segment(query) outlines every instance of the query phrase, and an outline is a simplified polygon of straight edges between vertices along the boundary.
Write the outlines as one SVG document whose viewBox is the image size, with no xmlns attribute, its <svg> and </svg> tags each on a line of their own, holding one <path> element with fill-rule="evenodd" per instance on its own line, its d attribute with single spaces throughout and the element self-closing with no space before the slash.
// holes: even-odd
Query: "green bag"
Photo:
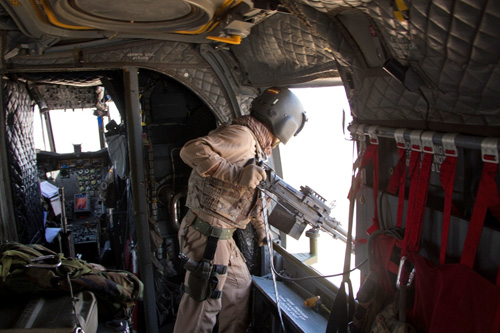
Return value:
<svg viewBox="0 0 500 333">
<path fill-rule="evenodd" d="M 108 270 L 99 265 L 87 263 L 83 260 L 72 258 L 65 258 L 62 254 L 58 254 L 51 250 L 37 244 L 28 245 L 12 242 L 0 244 L 0 294 L 42 294 L 67 293 L 71 290 L 75 293 L 81 291 L 92 291 L 98 300 L 99 315 L 100 319 L 130 318 L 134 303 L 142 299 L 144 286 L 142 282 L 131 272 L 119 270 Z"/>
</svg>

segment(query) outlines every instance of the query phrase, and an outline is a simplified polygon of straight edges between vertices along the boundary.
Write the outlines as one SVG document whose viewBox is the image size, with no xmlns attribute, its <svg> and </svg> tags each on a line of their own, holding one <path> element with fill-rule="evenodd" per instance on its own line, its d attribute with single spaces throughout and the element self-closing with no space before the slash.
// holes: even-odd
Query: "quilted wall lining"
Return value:
<svg viewBox="0 0 500 333">
<path fill-rule="evenodd" d="M 478 125 L 500 126 L 499 108 L 500 102 L 500 89 L 498 82 L 500 71 L 499 63 L 500 57 L 500 35 L 497 28 L 500 24 L 500 4 L 495 1 L 458 1 L 442 0 L 429 3 L 422 1 L 413 1 L 410 10 L 411 18 L 411 26 L 410 30 L 412 41 L 416 47 L 412 50 L 411 59 L 417 60 L 427 77 L 440 89 L 433 91 L 438 113 L 435 117 L 437 121 L 441 121 L 456 113 L 464 123 L 471 122 Z"/>
<path fill-rule="evenodd" d="M 124 63 L 130 65 L 148 68 L 167 74 L 187 86 L 200 96 L 215 113 L 217 117 L 220 121 L 224 122 L 232 118 L 233 111 L 230 105 L 226 94 L 219 80 L 213 70 L 199 54 L 197 46 L 185 43 L 178 42 L 158 41 L 145 41 L 125 44 L 111 48 L 105 48 L 101 50 L 89 50 L 86 54 L 87 61 L 91 64 L 103 64 L 107 62 L 111 59 L 115 62 Z"/>
<path fill-rule="evenodd" d="M 81 51 L 78 58 L 74 58 L 74 54 L 70 52 L 40 56 L 18 57 L 11 59 L 9 66 L 15 69 L 29 68 L 35 65 L 44 64 L 46 69 L 75 68 L 100 68 L 104 69 L 115 68 L 120 68 L 124 66 L 134 66 L 151 69 L 167 75 L 186 85 L 191 89 L 213 110 L 220 121 L 227 121 L 233 117 L 233 112 L 224 89 L 212 68 L 208 64 L 198 53 L 196 45 L 178 42 L 160 41 L 135 41 L 112 46 L 96 48 Z"/>
<path fill-rule="evenodd" d="M 456 131 L 481 135 L 496 135 L 500 124 L 500 87 L 497 83 L 499 79 L 500 37 L 497 28 L 500 24 L 500 3 L 493 1 L 440 0 L 436 1 L 414 0 L 410 3 L 408 21 L 400 22 L 394 18 L 391 2 L 380 0 L 375 0 L 357 8 L 368 14 L 377 25 L 391 55 L 403 64 L 409 64 L 420 72 L 426 81 L 420 92 L 410 93 L 395 80 L 388 77 L 371 77 L 366 68 L 354 67 L 342 69 L 356 78 L 357 89 L 350 92 L 354 116 L 362 122 L 384 124 L 384 123 L 412 128 Z"/>
<path fill-rule="evenodd" d="M 393 121 L 399 119 L 407 120 L 411 124 L 426 125 L 427 105 L 425 99 L 420 94 L 409 92 L 397 81 L 388 75 L 380 68 L 374 69 L 368 68 L 358 48 L 353 43 L 349 34 L 335 18 L 335 12 L 353 8 L 339 5 L 340 1 L 332 1 L 323 7 L 318 5 L 314 8 L 307 6 L 292 7 L 297 18 L 286 14 L 278 14 L 254 27 L 251 34 L 240 46 L 231 48 L 242 64 L 253 85 L 263 85 L 281 80 L 294 83 L 300 81 L 299 77 L 309 72 L 312 76 L 320 74 L 326 64 L 336 69 L 329 72 L 330 77 L 337 76 L 337 65 L 340 69 L 340 74 L 345 83 L 346 90 L 354 117 L 365 122 L 385 120 Z M 402 40 L 405 43 L 396 43 L 393 49 L 403 56 L 410 48 L 404 24 L 380 20 L 390 27 L 388 37 L 391 41 Z M 371 13 L 376 12 L 383 16 L 390 11 L 392 16 L 392 7 L 388 6 L 381 8 L 366 5 L 363 10 Z M 294 26 L 294 37 L 291 33 L 290 26 Z M 301 22 L 310 22 L 309 26 Z M 307 48 L 300 47 L 307 44 Z M 327 13 L 333 10 L 333 14 Z M 282 47 L 289 44 L 292 46 Z"/>
<path fill-rule="evenodd" d="M 408 21 L 400 22 L 394 18 L 392 1 L 286 0 L 299 10 L 295 15 L 277 13 L 253 27 L 250 35 L 238 46 L 231 46 L 230 50 L 240 62 L 242 72 L 246 72 L 248 81 L 241 80 L 239 84 L 260 87 L 272 84 L 291 84 L 319 78 L 338 76 L 337 64 L 345 83 L 354 118 L 365 123 L 396 123 L 400 126 L 428 129 L 458 129 L 467 133 L 488 135 L 495 132 L 500 125 L 499 109 L 500 95 L 499 78 L 500 36 L 496 30 L 500 23 L 500 2 L 492 0 L 414 0 L 409 3 Z M 218 118 L 223 121 L 232 117 L 233 111 L 221 83 L 215 73 L 198 53 L 197 46 L 179 42 L 157 41 L 143 41 L 81 51 L 76 60 L 73 53 L 11 58 L 8 64 L 10 68 L 29 68 L 31 64 L 42 64 L 49 68 L 116 68 L 117 64 L 144 67 L 160 71 L 191 87 L 215 112 Z M 358 51 L 349 45 L 349 36 L 341 32 L 335 24 L 335 13 L 345 9 L 360 10 L 371 18 L 378 29 L 390 55 L 404 65 L 410 65 L 419 72 L 426 81 L 420 92 L 410 92 L 378 67 L 378 71 L 366 67 Z M 249 96 L 238 96 L 238 101 L 247 103 Z M 483 130 L 486 126 L 489 130 L 488 134 Z"/>
<path fill-rule="evenodd" d="M 43 225 L 43 214 L 36 161 L 36 152 L 34 143 L 33 126 L 34 115 L 32 101 L 24 84 L 4 80 L 4 107 L 6 114 L 6 136 L 14 207 L 19 241 L 23 243 L 31 243 L 39 239 L 44 240 Z"/>
<path fill-rule="evenodd" d="M 230 48 L 248 75 L 249 83 L 254 86 L 276 85 L 282 83 L 297 83 L 323 77 L 333 77 L 337 76 L 335 60 L 330 50 L 327 35 L 319 33 L 314 34 L 312 30 L 293 15 L 278 12 L 252 28 L 252 33 L 239 45 Z M 315 30 L 325 30 L 329 24 L 323 20 L 316 21 L 320 26 Z M 318 18 L 322 13 L 318 13 Z"/>
<path fill-rule="evenodd" d="M 335 17 L 335 14 L 323 15 L 309 7 L 305 7 L 300 11 L 306 20 L 316 22 L 319 29 L 315 34 L 329 36 L 328 46 L 333 52 L 339 64 L 339 71 L 345 84 L 346 91 L 353 115 L 357 119 L 365 122 L 385 120 L 391 121 L 402 119 L 406 120 L 412 125 L 418 124 L 425 126 L 425 118 L 427 114 L 427 102 L 420 94 L 411 92 L 406 89 L 396 80 L 380 68 L 368 68 L 360 49 L 354 44 L 349 33 Z"/>
<path fill-rule="evenodd" d="M 340 69 L 342 78 L 352 77 L 352 85 L 347 91 L 354 116 L 359 122 L 403 127 L 460 132 L 481 135 L 497 135 L 500 124 L 500 88 L 497 83 L 499 79 L 500 35 L 497 28 L 500 24 L 500 2 L 490 0 L 439 0 L 435 1 L 419 0 L 409 1 L 408 20 L 402 21 L 395 19 L 393 2 L 382 0 L 365 1 L 319 0 L 299 0 L 291 2 L 305 4 L 320 12 L 328 13 L 334 22 L 336 13 L 342 10 L 359 10 L 365 13 L 376 25 L 390 55 L 402 64 L 415 68 L 427 82 L 420 91 L 410 92 L 394 79 L 383 74 L 373 75 L 373 70 L 362 66 L 343 65 Z M 337 57 L 340 63 L 346 58 L 359 56 L 353 49 L 351 53 L 343 51 Z M 299 16 L 306 16 L 307 21 L 316 22 L 316 17 L 305 10 L 294 13 Z M 338 43 L 330 37 L 330 43 Z"/>
</svg>

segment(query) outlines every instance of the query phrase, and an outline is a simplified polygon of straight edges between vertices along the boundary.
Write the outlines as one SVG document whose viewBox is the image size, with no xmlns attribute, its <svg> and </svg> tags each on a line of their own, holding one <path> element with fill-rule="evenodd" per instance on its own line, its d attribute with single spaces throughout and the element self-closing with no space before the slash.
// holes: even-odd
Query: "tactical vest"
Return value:
<svg viewBox="0 0 500 333">
<path fill-rule="evenodd" d="M 258 191 L 247 187 L 236 185 L 211 177 L 203 177 L 193 170 L 189 180 L 189 188 L 186 205 L 193 210 L 202 210 L 232 226 L 238 228 L 245 228 L 252 216 L 257 216 L 260 212 L 259 205 L 257 205 L 258 200 Z"/>
<path fill-rule="evenodd" d="M 259 203 L 260 191 L 243 186 L 237 185 L 211 177 L 201 177 L 194 169 L 190 176 L 188 186 L 188 193 L 186 201 L 186 205 L 194 211 L 201 210 L 211 215 L 236 228 L 244 229 L 249 222 L 251 217 L 262 215 L 262 207 Z M 255 160 L 268 160 L 266 156 L 253 132 L 249 130 L 255 142 L 256 153 Z M 224 125 L 215 130 L 220 130 Z"/>
</svg>

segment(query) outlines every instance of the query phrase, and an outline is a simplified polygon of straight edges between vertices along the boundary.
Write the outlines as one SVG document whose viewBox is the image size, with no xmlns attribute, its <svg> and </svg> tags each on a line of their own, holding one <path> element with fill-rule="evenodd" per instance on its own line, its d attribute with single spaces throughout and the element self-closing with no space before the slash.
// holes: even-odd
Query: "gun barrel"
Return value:
<svg viewBox="0 0 500 333">
<path fill-rule="evenodd" d="M 343 241 L 343 242 L 347 242 L 347 231 L 340 227 L 340 223 L 338 221 L 334 220 L 334 224 L 327 223 L 323 223 L 321 227 L 320 228 L 330 234 L 335 238 L 337 238 Z"/>
</svg>

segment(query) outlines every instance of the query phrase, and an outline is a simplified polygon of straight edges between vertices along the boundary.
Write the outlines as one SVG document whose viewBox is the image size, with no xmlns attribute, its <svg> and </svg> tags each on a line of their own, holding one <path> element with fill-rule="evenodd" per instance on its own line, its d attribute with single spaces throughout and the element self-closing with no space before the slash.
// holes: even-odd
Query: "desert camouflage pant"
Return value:
<svg viewBox="0 0 500 333">
<path fill-rule="evenodd" d="M 232 238 L 227 240 L 219 240 L 214 258 L 214 264 L 228 266 L 227 274 L 219 276 L 218 290 L 222 290 L 222 299 L 208 299 L 202 302 L 195 301 L 186 293 L 182 296 L 173 333 L 198 332 L 211 332 L 218 319 L 219 332 L 245 332 L 248 325 L 251 278 L 243 256 Z M 191 228 L 187 228 L 195 218 L 195 214 L 188 214 L 183 220 L 179 232 L 180 244 L 184 245 L 181 251 L 190 258 L 199 261 L 203 256 L 208 237 Z M 186 286 L 189 276 L 189 271 L 187 271 L 185 281 Z"/>
</svg>

